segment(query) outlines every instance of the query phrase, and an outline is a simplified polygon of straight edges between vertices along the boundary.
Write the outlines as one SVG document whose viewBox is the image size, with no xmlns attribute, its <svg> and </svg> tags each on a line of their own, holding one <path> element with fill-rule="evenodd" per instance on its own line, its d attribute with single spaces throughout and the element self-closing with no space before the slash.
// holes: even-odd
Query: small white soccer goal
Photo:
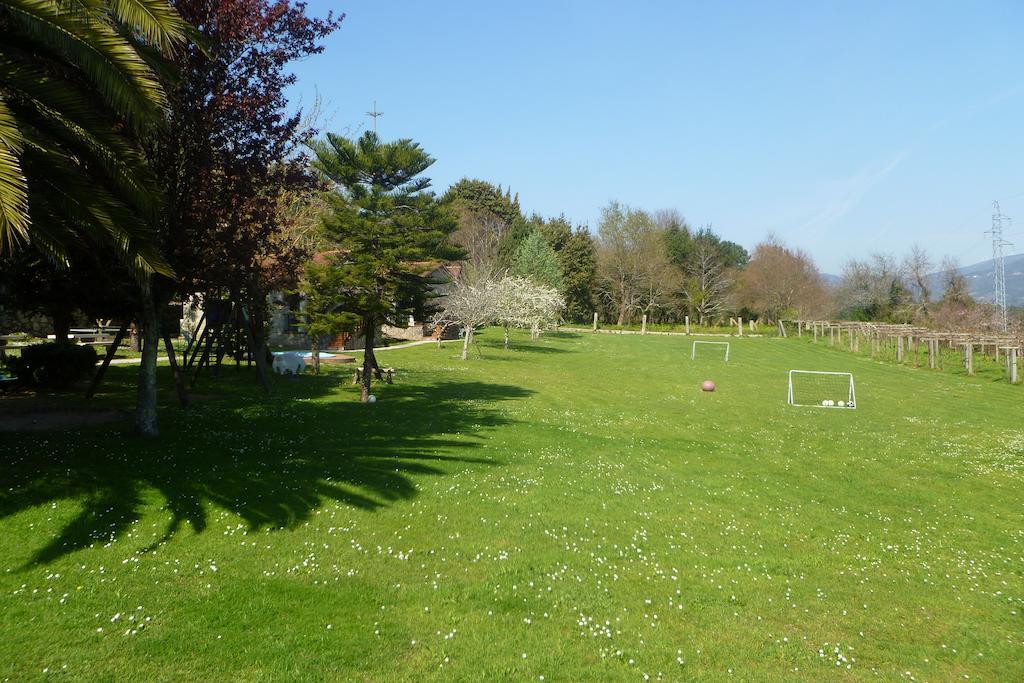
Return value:
<svg viewBox="0 0 1024 683">
<path fill-rule="evenodd" d="M 706 357 L 721 358 L 724 362 L 728 362 L 729 358 L 730 346 L 729 342 L 705 341 L 695 341 L 692 343 L 691 356 L 691 360 L 696 360 L 699 352 L 701 357 Z"/>
<path fill-rule="evenodd" d="M 819 407 L 851 409 L 856 408 L 855 383 L 852 373 L 796 370 L 790 370 L 788 381 L 788 404 L 795 406 Z"/>
</svg>

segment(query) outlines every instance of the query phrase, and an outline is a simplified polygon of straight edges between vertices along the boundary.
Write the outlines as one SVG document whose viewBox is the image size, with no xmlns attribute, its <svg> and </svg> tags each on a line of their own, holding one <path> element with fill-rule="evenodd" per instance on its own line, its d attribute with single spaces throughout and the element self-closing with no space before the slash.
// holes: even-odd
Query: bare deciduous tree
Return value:
<svg viewBox="0 0 1024 683">
<path fill-rule="evenodd" d="M 926 313 L 931 301 L 931 286 L 929 280 L 934 265 L 925 249 L 918 244 L 914 244 L 909 253 L 904 259 L 903 268 L 915 290 L 919 306 L 918 314 Z"/>
<path fill-rule="evenodd" d="M 634 312 L 648 313 L 668 305 L 671 296 L 679 287 L 678 276 L 669 260 L 664 236 L 665 228 L 659 226 L 647 212 L 627 208 L 613 202 L 603 210 L 598 237 L 598 293 L 617 318 L 617 325 L 625 324 Z"/>
<path fill-rule="evenodd" d="M 773 322 L 784 316 L 811 317 L 825 314 L 828 304 L 828 294 L 823 280 L 810 256 L 801 250 L 788 248 L 774 237 L 756 246 L 750 261 L 739 277 L 738 303 Z"/>
<path fill-rule="evenodd" d="M 904 282 L 904 272 L 901 264 L 890 254 L 874 253 L 866 260 L 850 259 L 843 268 L 842 279 L 837 289 L 836 296 L 839 306 L 845 317 L 860 318 L 872 320 L 909 319 L 910 315 L 906 308 L 909 298 L 909 292 Z"/>
<path fill-rule="evenodd" d="M 691 260 L 687 267 L 683 296 L 689 307 L 696 314 L 701 325 L 719 315 L 725 308 L 726 300 L 732 281 L 726 274 L 717 250 L 710 244 L 702 242 L 697 245 Z"/>
<path fill-rule="evenodd" d="M 505 221 L 496 214 L 485 209 L 476 209 L 466 206 L 458 206 L 457 213 L 459 227 L 453 236 L 452 240 L 466 251 L 465 264 L 466 273 L 472 278 L 483 280 L 496 276 L 499 245 L 509 226 Z"/>
<path fill-rule="evenodd" d="M 674 267 L 669 258 L 664 237 L 665 229 L 655 226 L 654 229 L 646 230 L 638 235 L 638 248 L 640 253 L 639 270 L 636 285 L 636 298 L 635 309 L 641 313 L 650 316 L 654 311 L 668 307 L 682 284 L 678 269 Z"/>
<path fill-rule="evenodd" d="M 617 322 L 620 326 L 625 323 L 631 310 L 635 309 L 639 300 L 638 284 L 640 279 L 641 261 L 636 239 L 637 233 L 643 230 L 645 224 L 650 222 L 646 215 L 621 206 L 615 201 L 603 209 L 598 232 L 598 253 L 597 282 L 599 295 L 617 315 Z"/>
</svg>

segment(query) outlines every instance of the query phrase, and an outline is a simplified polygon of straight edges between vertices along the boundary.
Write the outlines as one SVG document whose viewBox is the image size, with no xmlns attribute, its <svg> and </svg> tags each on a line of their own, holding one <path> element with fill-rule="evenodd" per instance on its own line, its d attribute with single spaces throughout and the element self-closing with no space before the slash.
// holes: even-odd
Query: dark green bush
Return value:
<svg viewBox="0 0 1024 683">
<path fill-rule="evenodd" d="M 90 346 L 80 346 L 69 343 L 55 343 L 49 342 L 22 347 L 20 358 L 11 358 L 8 364 L 11 371 L 23 385 L 43 389 L 59 389 L 90 375 L 97 361 L 96 350 Z"/>
</svg>

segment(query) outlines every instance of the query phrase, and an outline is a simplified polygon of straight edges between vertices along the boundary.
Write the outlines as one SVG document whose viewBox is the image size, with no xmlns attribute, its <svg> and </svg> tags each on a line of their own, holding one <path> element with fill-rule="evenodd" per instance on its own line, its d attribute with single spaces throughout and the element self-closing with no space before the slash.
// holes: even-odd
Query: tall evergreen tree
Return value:
<svg viewBox="0 0 1024 683">
<path fill-rule="evenodd" d="M 311 144 L 316 156 L 314 165 L 334 186 L 328 195 L 329 211 L 324 220 L 326 236 L 337 248 L 326 257 L 342 289 L 337 293 L 337 310 L 352 315 L 364 340 L 362 400 L 368 401 L 372 372 L 380 374 L 373 351 L 376 330 L 382 324 L 404 325 L 410 315 L 424 318 L 429 284 L 422 276 L 422 262 L 426 260 L 453 258 L 460 256 L 448 239 L 457 226 L 452 212 L 429 191 L 430 180 L 422 175 L 435 161 L 417 144 L 407 138 L 383 144 L 373 132 L 366 132 L 357 141 L 331 134 Z"/>
<path fill-rule="evenodd" d="M 539 285 L 545 285 L 561 292 L 564 287 L 564 280 L 558 258 L 539 231 L 534 230 L 521 243 L 512 262 L 511 270 L 513 274 L 526 278 Z"/>
<path fill-rule="evenodd" d="M 510 227 L 517 218 L 522 218 L 519 204 L 518 193 L 513 197 L 508 187 L 503 193 L 500 185 L 496 186 L 486 181 L 475 179 L 464 178 L 451 186 L 443 196 L 442 201 L 453 204 L 458 208 L 467 208 L 474 211 L 486 211 L 492 213 Z"/>
<path fill-rule="evenodd" d="M 562 267 L 566 307 L 565 314 L 567 320 L 580 321 L 588 319 L 595 307 L 595 295 L 597 260 L 596 246 L 592 236 L 585 228 L 579 227 L 566 240 L 563 247 L 557 254 Z"/>
</svg>

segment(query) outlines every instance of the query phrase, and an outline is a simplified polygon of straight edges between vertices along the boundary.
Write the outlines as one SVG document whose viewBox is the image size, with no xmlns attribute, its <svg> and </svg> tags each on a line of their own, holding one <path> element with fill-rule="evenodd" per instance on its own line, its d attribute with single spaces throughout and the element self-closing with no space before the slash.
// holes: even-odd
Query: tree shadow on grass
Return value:
<svg viewBox="0 0 1024 683">
<path fill-rule="evenodd" d="M 198 404 L 186 412 L 164 413 L 161 438 L 152 442 L 134 437 L 128 426 L 71 432 L 52 439 L 40 439 L 40 435 L 16 435 L 0 455 L 0 519 L 38 505 L 73 499 L 81 501 L 82 511 L 31 557 L 30 565 L 46 563 L 98 542 L 105 543 L 132 526 L 156 491 L 172 516 L 163 537 L 147 549 L 166 541 L 185 525 L 200 533 L 207 528 L 211 511 L 217 508 L 240 516 L 251 530 L 292 527 L 310 518 L 313 512 L 331 500 L 369 512 L 417 495 L 415 477 L 440 476 L 465 467 L 498 465 L 499 461 L 470 455 L 487 429 L 509 422 L 497 409 L 496 402 L 524 398 L 533 392 L 514 386 L 473 382 L 443 382 L 430 385 L 393 385 L 376 405 L 349 401 L 310 400 L 310 396 L 336 390 L 339 376 L 327 376 L 280 387 L 275 397 L 245 395 Z"/>
</svg>

